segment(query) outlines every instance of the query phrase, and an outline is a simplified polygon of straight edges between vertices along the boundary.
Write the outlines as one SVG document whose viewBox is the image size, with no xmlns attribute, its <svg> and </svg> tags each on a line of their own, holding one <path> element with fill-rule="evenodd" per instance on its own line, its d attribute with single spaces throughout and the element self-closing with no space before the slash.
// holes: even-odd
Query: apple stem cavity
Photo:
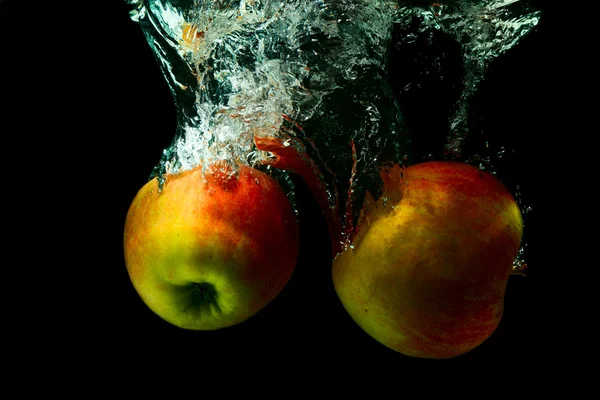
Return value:
<svg viewBox="0 0 600 400">
<path fill-rule="evenodd" d="M 190 299 L 189 307 L 194 308 L 201 313 L 205 311 L 211 314 L 213 308 L 219 313 L 221 313 L 221 309 L 217 302 L 218 294 L 213 284 L 205 282 L 191 284 Z"/>
</svg>

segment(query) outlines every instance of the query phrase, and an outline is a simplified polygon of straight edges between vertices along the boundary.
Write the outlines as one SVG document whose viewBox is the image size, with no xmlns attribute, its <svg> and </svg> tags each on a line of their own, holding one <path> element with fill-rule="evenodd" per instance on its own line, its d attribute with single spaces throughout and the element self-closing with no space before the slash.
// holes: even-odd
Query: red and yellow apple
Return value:
<svg viewBox="0 0 600 400">
<path fill-rule="evenodd" d="M 458 162 L 431 161 L 403 168 L 396 166 L 381 173 L 384 183 L 383 195 L 375 202 L 369 195 L 355 233 L 353 247 L 337 256 L 333 262 L 332 273 L 335 289 L 344 307 L 355 322 L 372 337 L 384 345 L 404 355 L 425 358 L 448 358 L 464 354 L 484 342 L 496 329 L 501 319 L 505 292 L 512 265 L 520 247 L 523 228 L 520 210 L 509 190 L 494 176 L 470 165 Z"/>
<path fill-rule="evenodd" d="M 181 328 L 195 330 L 213 330 L 234 325 L 246 320 L 262 309 L 280 293 L 290 278 L 295 267 L 299 249 L 298 227 L 295 215 L 284 191 L 275 179 L 260 171 L 244 165 L 239 165 L 239 173 L 231 175 L 227 168 L 213 165 L 203 174 L 201 167 L 177 174 L 168 175 L 160 192 L 157 179 L 150 180 L 136 195 L 128 211 L 124 233 L 124 251 L 127 270 L 137 292 L 148 307 L 166 321 Z"/>
</svg>

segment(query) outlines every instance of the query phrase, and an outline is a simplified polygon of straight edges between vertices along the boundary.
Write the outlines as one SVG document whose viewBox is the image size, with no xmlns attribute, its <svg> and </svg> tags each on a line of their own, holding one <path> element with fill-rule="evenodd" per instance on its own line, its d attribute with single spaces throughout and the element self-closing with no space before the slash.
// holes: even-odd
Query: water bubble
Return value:
<svg viewBox="0 0 600 400">
<path fill-rule="evenodd" d="M 417 36 L 415 34 L 411 33 L 410 33 L 404 37 L 403 40 L 404 43 L 409 43 L 407 44 L 413 43 L 417 40 Z"/>
<path fill-rule="evenodd" d="M 501 147 L 499 151 L 497 152 L 497 156 L 500 160 L 503 157 L 506 151 L 504 147 Z"/>
<path fill-rule="evenodd" d="M 126 0 L 127 3 L 133 7 L 129 12 L 129 18 L 135 22 L 138 22 L 145 17 L 146 13 L 146 9 L 144 5 L 143 0 Z"/>
<path fill-rule="evenodd" d="M 518 275 L 525 276 L 528 265 L 524 260 L 516 259 L 513 263 L 511 274 L 514 275 Z"/>
<path fill-rule="evenodd" d="M 520 248 L 516 257 L 514 261 L 513 262 L 511 274 L 516 275 L 520 275 L 525 276 L 525 273 L 528 267 L 528 265 L 524 259 L 524 254 L 525 256 L 527 244 L 523 244 Z"/>
</svg>

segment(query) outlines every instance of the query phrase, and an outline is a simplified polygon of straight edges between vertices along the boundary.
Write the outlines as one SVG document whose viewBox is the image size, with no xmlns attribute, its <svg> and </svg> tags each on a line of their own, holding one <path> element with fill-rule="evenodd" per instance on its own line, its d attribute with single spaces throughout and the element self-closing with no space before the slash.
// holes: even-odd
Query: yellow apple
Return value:
<svg viewBox="0 0 600 400">
<path fill-rule="evenodd" d="M 384 182 L 383 194 L 376 202 L 369 196 L 356 229 L 353 247 L 337 256 L 333 262 L 332 272 L 335 289 L 344 307 L 356 323 L 372 337 L 384 345 L 402 354 L 424 358 L 448 358 L 464 354 L 484 342 L 496 329 L 502 316 L 505 291 L 512 265 L 520 247 L 523 228 L 520 210 L 509 190 L 494 176 L 465 163 L 431 161 L 410 166 L 404 170 L 397 165 L 381 174 Z"/>
<path fill-rule="evenodd" d="M 298 229 L 295 214 L 282 187 L 270 176 L 256 169 L 239 164 L 239 173 L 233 175 L 224 167 L 212 166 L 203 174 L 200 167 L 178 174 L 168 175 L 161 192 L 156 179 L 149 181 L 136 195 L 127 214 L 124 232 L 124 251 L 127 270 L 137 292 L 148 307 L 166 321 L 181 328 L 195 330 L 213 330 L 234 325 L 246 320 L 262 309 L 280 293 L 290 278 L 295 267 L 299 248 Z"/>
</svg>

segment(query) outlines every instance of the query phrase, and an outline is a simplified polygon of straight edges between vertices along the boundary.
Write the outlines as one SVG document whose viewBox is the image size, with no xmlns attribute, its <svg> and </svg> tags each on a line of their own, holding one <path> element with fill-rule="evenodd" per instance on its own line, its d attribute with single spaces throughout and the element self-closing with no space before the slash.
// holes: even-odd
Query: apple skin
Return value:
<svg viewBox="0 0 600 400">
<path fill-rule="evenodd" d="M 497 178 L 470 165 L 451 161 L 431 161 L 409 166 L 404 170 L 397 165 L 381 173 L 384 183 L 383 195 L 375 202 L 369 195 L 357 226 L 353 249 L 340 253 L 333 262 L 332 273 L 335 289 L 344 307 L 356 323 L 369 335 L 384 345 L 404 355 L 422 358 L 451 358 L 468 352 L 486 340 L 496 329 L 501 319 L 507 282 L 521 243 L 523 227 L 521 212 L 510 192 Z"/>
<path fill-rule="evenodd" d="M 137 194 L 129 208 L 124 228 L 124 251 L 127 270 L 134 287 L 147 306 L 160 317 L 177 327 L 193 330 L 213 330 L 232 326 L 250 318 L 275 298 L 285 286 L 294 271 L 299 250 L 298 226 L 294 212 L 283 189 L 275 179 L 260 171 L 240 164 L 238 177 L 231 177 L 223 167 L 209 167 L 203 177 L 201 167 L 175 175 L 168 175 L 162 191 L 158 191 L 158 181 L 154 179 L 145 184 Z"/>
</svg>

